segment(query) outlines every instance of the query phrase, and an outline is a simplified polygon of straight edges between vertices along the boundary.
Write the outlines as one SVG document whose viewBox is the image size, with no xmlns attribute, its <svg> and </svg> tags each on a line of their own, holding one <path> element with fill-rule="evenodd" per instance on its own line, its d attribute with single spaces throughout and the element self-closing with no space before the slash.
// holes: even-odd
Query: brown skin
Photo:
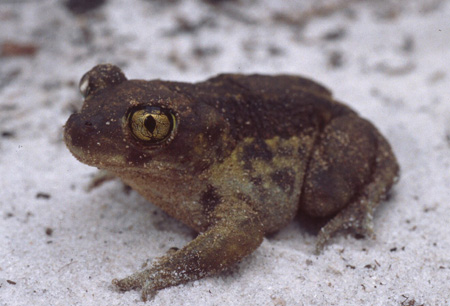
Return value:
<svg viewBox="0 0 450 306">
<path fill-rule="evenodd" d="M 299 212 L 316 217 L 332 217 L 319 233 L 316 251 L 320 252 L 328 239 L 337 231 L 348 229 L 360 234 L 372 235 L 372 214 L 398 177 L 399 168 L 389 144 L 371 123 L 361 118 L 350 108 L 334 100 L 327 89 L 310 80 L 296 76 L 280 75 L 275 76 L 224 74 L 196 84 L 160 81 L 127 80 L 119 68 L 111 65 L 98 65 L 81 78 L 80 88 L 86 100 L 81 111 L 71 116 L 65 126 L 65 142 L 74 156 L 82 162 L 107 171 L 107 177 L 116 176 L 172 216 L 198 231 L 200 235 L 184 247 L 161 258 L 150 268 L 113 283 L 123 291 L 141 287 L 143 300 L 155 295 L 158 290 L 183 283 L 222 271 L 251 253 L 261 244 L 264 235 L 277 231 L 289 223 Z"/>
</svg>

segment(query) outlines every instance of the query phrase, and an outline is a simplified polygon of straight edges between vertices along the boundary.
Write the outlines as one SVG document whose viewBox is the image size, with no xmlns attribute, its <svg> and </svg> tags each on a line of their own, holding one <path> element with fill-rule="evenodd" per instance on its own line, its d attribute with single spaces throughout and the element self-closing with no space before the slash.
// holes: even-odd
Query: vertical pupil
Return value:
<svg viewBox="0 0 450 306">
<path fill-rule="evenodd" d="M 145 120 L 144 125 L 148 131 L 149 131 L 151 132 L 152 134 L 155 129 L 156 125 L 156 122 L 154 118 L 150 114 Z"/>
</svg>

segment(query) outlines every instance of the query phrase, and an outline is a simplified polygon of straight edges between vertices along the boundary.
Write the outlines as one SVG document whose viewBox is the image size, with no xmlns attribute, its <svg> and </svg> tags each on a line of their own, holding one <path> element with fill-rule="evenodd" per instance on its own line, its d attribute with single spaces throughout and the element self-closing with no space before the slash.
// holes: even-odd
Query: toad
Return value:
<svg viewBox="0 0 450 306">
<path fill-rule="evenodd" d="M 373 237 L 373 213 L 398 177 L 399 166 L 388 142 L 373 125 L 347 106 L 335 100 L 328 89 L 306 78 L 290 75 L 262 75 L 222 74 L 199 83 L 190 83 L 162 81 L 128 80 L 118 67 L 105 63 L 95 67 L 83 76 L 80 82 L 80 90 L 85 99 L 81 111 L 70 116 L 65 126 L 64 140 L 72 154 L 83 163 L 106 170 L 108 177 L 118 177 L 145 198 L 199 233 L 197 237 L 181 249 L 169 252 L 155 262 L 152 266 L 113 283 L 120 290 L 142 289 L 142 299 L 151 298 L 161 289 L 194 280 L 223 271 L 254 251 L 261 243 L 265 235 L 278 231 L 289 223 L 299 213 L 313 217 L 329 217 L 329 221 L 320 230 L 315 251 L 320 252 L 332 235 L 342 229 Z"/>
</svg>

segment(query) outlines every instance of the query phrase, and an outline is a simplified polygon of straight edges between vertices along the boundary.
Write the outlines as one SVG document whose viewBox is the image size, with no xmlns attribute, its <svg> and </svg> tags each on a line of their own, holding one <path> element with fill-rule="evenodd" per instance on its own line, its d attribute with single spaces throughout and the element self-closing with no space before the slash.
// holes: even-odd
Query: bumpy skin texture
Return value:
<svg viewBox="0 0 450 306">
<path fill-rule="evenodd" d="M 82 162 L 108 171 L 106 178 L 116 176 L 176 219 L 180 220 L 200 233 L 198 237 L 184 247 L 161 258 L 150 268 L 113 283 L 123 291 L 141 287 L 144 300 L 154 295 L 158 290 L 200 278 L 224 270 L 255 250 L 261 243 L 264 235 L 279 230 L 291 221 L 299 211 L 310 216 L 332 218 L 320 231 L 316 249 L 319 253 L 325 242 L 337 231 L 348 229 L 361 234 L 372 235 L 372 213 L 398 177 L 399 167 L 388 143 L 371 123 L 361 118 L 350 108 L 334 100 L 329 90 L 310 80 L 298 76 L 280 75 L 276 76 L 225 74 L 195 84 L 163 81 L 127 80 L 120 68 L 110 65 L 98 65 L 85 75 L 79 84 L 85 99 L 81 112 L 71 115 L 65 126 L 65 142 L 74 156 Z M 162 116 L 161 125 L 152 119 L 144 124 L 138 132 L 132 129 L 135 111 L 148 108 L 166 111 Z M 140 139 L 138 134 L 143 130 L 162 131 L 163 137 L 154 143 Z"/>
</svg>

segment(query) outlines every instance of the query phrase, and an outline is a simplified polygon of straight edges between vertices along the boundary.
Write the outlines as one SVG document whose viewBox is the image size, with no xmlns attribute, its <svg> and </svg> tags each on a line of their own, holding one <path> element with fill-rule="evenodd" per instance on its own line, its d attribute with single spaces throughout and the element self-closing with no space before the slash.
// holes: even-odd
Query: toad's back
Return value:
<svg viewBox="0 0 450 306">
<path fill-rule="evenodd" d="M 332 99 L 332 94 L 327 88 L 309 79 L 291 75 L 260 75 L 222 74 L 200 83 L 173 83 L 169 86 L 181 94 L 189 96 L 200 103 L 206 103 L 220 110 L 222 114 L 230 124 L 232 136 L 237 139 L 242 139 L 246 137 L 256 137 L 268 139 L 277 136 L 285 138 L 301 133 L 306 129 L 311 127 L 321 130 L 332 118 L 353 113 L 349 107 Z"/>
</svg>

